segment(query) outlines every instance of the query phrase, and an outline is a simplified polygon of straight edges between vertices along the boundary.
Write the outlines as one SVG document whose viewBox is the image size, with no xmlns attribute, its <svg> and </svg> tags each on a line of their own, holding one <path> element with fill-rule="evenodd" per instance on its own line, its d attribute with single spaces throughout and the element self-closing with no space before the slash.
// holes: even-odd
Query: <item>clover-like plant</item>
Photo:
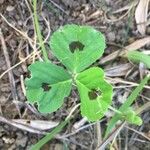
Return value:
<svg viewBox="0 0 150 150">
<path fill-rule="evenodd" d="M 31 77 L 25 80 L 26 88 L 26 94 L 28 101 L 32 104 L 37 103 L 39 111 L 42 113 L 51 113 L 55 111 L 60 108 L 64 101 L 65 97 L 69 96 L 73 84 L 78 88 L 81 101 L 81 114 L 86 117 L 87 117 L 89 121 L 94 121 L 98 120 L 103 117 L 108 108 L 111 104 L 112 98 L 112 87 L 105 79 L 104 72 L 101 68 L 95 67 L 87 68 L 99 58 L 101 57 L 104 51 L 105 47 L 105 40 L 102 34 L 91 27 L 87 26 L 80 26 L 71 24 L 73 25 L 67 25 L 62 27 L 51 35 L 50 45 L 53 55 L 55 55 L 66 68 L 58 66 L 54 64 L 49 61 L 37 62 L 34 63 L 29 66 L 29 70 L 31 73 Z"/>
<path fill-rule="evenodd" d="M 29 70 L 31 74 L 31 76 L 25 80 L 26 90 L 26 95 L 29 103 L 38 105 L 38 110 L 42 113 L 50 113 L 55 111 L 60 108 L 64 101 L 64 98 L 69 96 L 73 85 L 77 88 L 80 96 L 81 102 L 81 112 L 82 116 L 86 117 L 90 121 L 96 121 L 102 118 L 105 114 L 108 108 L 114 111 L 115 113 L 112 118 L 109 122 L 105 134 L 106 138 L 115 126 L 118 121 L 121 120 L 126 121 L 133 124 L 141 125 L 142 121 L 137 112 L 134 112 L 131 106 L 136 99 L 140 92 L 148 81 L 150 76 L 146 76 L 141 82 L 134 90 L 124 103 L 118 110 L 112 107 L 111 108 L 112 96 L 113 91 L 112 87 L 105 79 L 104 72 L 101 68 L 97 67 L 92 67 L 88 68 L 89 66 L 102 56 L 105 48 L 105 39 L 102 34 L 91 27 L 87 26 L 69 25 L 65 25 L 55 32 L 53 34 L 51 37 L 50 44 L 51 50 L 53 54 L 62 64 L 59 66 L 52 63 L 48 58 L 47 52 L 43 42 L 39 24 L 38 21 L 38 17 L 36 9 L 37 4 L 37 0 L 33 0 L 34 18 L 34 23 L 35 29 L 40 46 L 44 59 L 45 60 L 41 62 L 37 61 L 29 66 Z M 57 133 L 61 131 L 63 127 L 67 124 L 71 117 L 71 115 L 75 109 L 69 113 L 71 114 L 53 130 L 45 136 L 36 144 L 32 146 L 31 150 L 36 150 L 40 149 L 43 145 L 53 138 Z M 139 57 L 140 54 L 132 53 L 127 56 L 136 61 L 141 61 L 145 56 L 143 55 Z M 148 56 L 144 62 L 148 67 L 149 65 Z"/>
<path fill-rule="evenodd" d="M 29 66 L 29 70 L 31 73 L 31 77 L 26 79 L 25 83 L 26 85 L 26 94 L 28 101 L 32 104 L 36 103 L 38 106 L 38 110 L 42 113 L 51 113 L 55 111 L 62 106 L 65 97 L 68 97 L 71 91 L 72 86 L 76 86 L 78 90 L 80 96 L 81 102 L 81 112 L 82 116 L 86 117 L 90 121 L 96 121 L 102 118 L 105 114 L 109 108 L 117 113 L 118 117 L 116 121 L 112 121 L 113 127 L 115 122 L 122 119 L 127 121 L 127 122 L 140 125 L 142 121 L 135 113 L 130 107 L 130 106 L 135 98 L 127 100 L 125 104 L 121 106 L 121 109 L 117 110 L 111 106 L 113 89 L 111 85 L 105 80 L 104 71 L 98 67 L 94 67 L 88 68 L 89 66 L 102 56 L 105 48 L 105 39 L 103 35 L 99 32 L 89 26 L 80 26 L 72 24 L 73 25 L 66 25 L 57 30 L 51 37 L 50 43 L 51 51 L 60 61 L 66 68 L 54 64 L 49 61 L 47 57 L 45 57 L 45 61 L 41 62 L 37 61 Z M 110 121 L 110 125 L 112 129 L 112 126 Z"/>
<path fill-rule="evenodd" d="M 112 107 L 111 108 L 113 90 L 112 87 L 105 79 L 104 71 L 98 67 L 93 67 L 87 68 L 92 64 L 99 58 L 101 57 L 104 51 L 105 47 L 105 39 L 103 35 L 98 31 L 89 26 L 80 26 L 72 24 L 70 25 L 66 25 L 57 30 L 51 37 L 50 43 L 51 50 L 53 54 L 62 64 L 59 66 L 50 62 L 47 56 L 44 45 L 42 45 L 42 38 L 39 38 L 40 40 L 42 51 L 43 51 L 44 61 L 37 61 L 29 66 L 29 70 L 31 74 L 31 76 L 25 80 L 26 90 L 26 95 L 29 103 L 38 105 L 38 110 L 42 113 L 51 113 L 55 111 L 62 106 L 65 97 L 68 97 L 71 92 L 72 86 L 75 86 L 78 90 L 80 96 L 81 102 L 81 112 L 82 116 L 87 118 L 90 121 L 96 121 L 102 118 L 105 114 L 109 108 L 115 112 L 115 114 L 112 118 L 108 124 L 106 131 L 105 137 L 110 133 L 115 126 L 116 123 L 120 120 L 126 121 L 133 124 L 141 125 L 142 121 L 140 117 L 135 113 L 131 107 L 131 105 L 137 97 L 139 93 L 143 88 L 149 79 L 149 77 L 145 77 L 141 82 L 139 86 L 133 91 L 126 101 L 118 110 Z M 63 128 L 68 121 L 68 118 L 57 127 L 49 134 L 42 139 L 34 146 L 32 150 L 36 150 L 40 148 L 43 144 L 47 142 L 58 132 Z M 36 27 L 38 29 L 38 23 Z M 41 37 L 40 33 L 38 36 Z"/>
</svg>

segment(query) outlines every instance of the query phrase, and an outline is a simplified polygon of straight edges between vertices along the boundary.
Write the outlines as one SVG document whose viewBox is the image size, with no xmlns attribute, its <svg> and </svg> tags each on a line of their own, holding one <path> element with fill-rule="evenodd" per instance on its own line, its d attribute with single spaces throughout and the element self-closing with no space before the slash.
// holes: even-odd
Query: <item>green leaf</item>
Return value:
<svg viewBox="0 0 150 150">
<path fill-rule="evenodd" d="M 87 117 L 89 121 L 95 121 L 101 119 L 104 115 L 108 108 L 111 104 L 112 100 L 112 95 L 113 91 L 112 90 L 112 86 L 108 83 L 106 82 L 104 78 L 104 74 L 103 70 L 97 67 L 93 67 L 89 69 L 82 72 L 77 75 L 76 80 L 77 87 L 80 95 L 81 101 L 81 114 L 86 117 Z"/>
<path fill-rule="evenodd" d="M 29 66 L 29 70 L 31 73 L 31 78 L 29 78 L 25 80 L 26 88 L 26 95 L 29 102 L 33 104 L 33 103 L 37 103 L 39 111 L 43 113 L 49 113 L 53 112 L 59 108 L 63 103 L 63 99 L 69 95 L 70 93 L 72 83 L 71 76 L 71 75 L 66 72 L 63 68 L 56 65 L 52 64 L 48 62 L 35 62 L 35 63 Z"/>
<path fill-rule="evenodd" d="M 149 69 L 150 67 L 150 56 L 147 55 L 141 52 L 135 51 L 129 51 L 127 54 L 128 59 L 130 59 L 130 60 L 138 63 L 141 62 L 145 64 Z"/>
<path fill-rule="evenodd" d="M 52 34 L 50 42 L 51 49 L 53 53 L 71 72 L 76 73 L 82 71 L 94 62 L 99 58 L 101 57 L 104 51 L 105 47 L 105 39 L 103 35 L 102 34 L 91 27 L 89 26 L 81 26 L 75 25 L 71 24 L 73 25 L 66 25 L 62 27 Z"/>
<path fill-rule="evenodd" d="M 139 85 L 139 86 L 136 87 L 130 95 L 125 102 L 119 109 L 119 111 L 124 112 L 126 112 L 131 105 L 136 99 L 143 88 L 147 82 L 148 82 L 149 78 L 147 75 L 141 82 Z M 106 130 L 105 137 L 112 131 L 118 121 L 122 119 L 122 115 L 121 117 L 120 115 L 116 113 L 109 122 L 108 125 L 107 129 Z"/>
<path fill-rule="evenodd" d="M 123 112 L 123 114 L 122 118 L 128 122 L 129 123 L 137 125 L 142 125 L 142 121 L 143 122 L 141 118 L 138 116 L 136 114 L 132 109 L 130 106 L 127 110 L 126 108 L 126 111 Z"/>
</svg>

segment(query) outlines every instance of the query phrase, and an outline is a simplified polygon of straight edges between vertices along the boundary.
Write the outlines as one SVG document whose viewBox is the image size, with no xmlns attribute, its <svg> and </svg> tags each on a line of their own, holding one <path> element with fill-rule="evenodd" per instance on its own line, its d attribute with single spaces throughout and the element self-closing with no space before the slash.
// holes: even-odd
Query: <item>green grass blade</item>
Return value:
<svg viewBox="0 0 150 150">
<path fill-rule="evenodd" d="M 139 87 L 138 85 L 127 99 L 125 103 L 121 106 L 119 110 L 122 111 L 129 107 L 134 101 L 137 97 L 143 88 L 144 88 L 145 84 L 147 84 L 147 83 L 149 79 L 149 78 L 147 75 L 141 82 L 139 85 Z"/>
<path fill-rule="evenodd" d="M 33 0 L 33 4 L 34 14 L 34 24 L 38 39 L 40 43 L 41 48 L 43 55 L 45 61 L 48 62 L 49 61 L 47 51 L 46 53 L 46 49 L 44 45 L 41 33 L 40 26 L 38 21 L 37 10 L 36 11 L 37 5 L 37 0 Z"/>
<path fill-rule="evenodd" d="M 126 101 L 119 109 L 119 111 L 123 112 L 125 110 L 130 107 L 130 106 L 136 99 L 143 88 L 148 81 L 149 80 L 149 76 L 146 76 L 141 82 L 138 87 L 136 87 L 129 97 L 128 97 Z M 105 137 L 112 131 L 119 119 L 120 121 L 121 117 L 119 114 L 115 114 L 109 122 L 108 126 L 106 130 Z"/>
<path fill-rule="evenodd" d="M 58 133 L 64 128 L 67 123 L 68 123 L 69 119 L 66 120 L 61 123 L 54 129 L 39 141 L 37 142 L 39 143 L 37 143 L 31 147 L 31 150 L 40 150 L 41 147 L 49 141 Z"/>
<path fill-rule="evenodd" d="M 150 56 L 147 55 L 141 52 L 135 51 L 129 51 L 127 55 L 128 59 L 132 60 L 131 61 L 139 63 L 140 62 L 144 63 L 149 69 L 150 67 Z"/>
</svg>

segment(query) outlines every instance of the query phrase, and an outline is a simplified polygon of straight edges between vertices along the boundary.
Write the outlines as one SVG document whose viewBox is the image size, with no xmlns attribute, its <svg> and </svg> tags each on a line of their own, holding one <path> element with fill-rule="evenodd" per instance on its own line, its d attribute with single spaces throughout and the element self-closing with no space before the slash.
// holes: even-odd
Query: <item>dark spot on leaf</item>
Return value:
<svg viewBox="0 0 150 150">
<path fill-rule="evenodd" d="M 90 100 L 94 100 L 99 96 L 101 95 L 101 91 L 96 89 L 92 89 L 92 90 L 88 92 L 88 97 L 89 95 Z"/>
<path fill-rule="evenodd" d="M 45 83 L 42 83 L 42 87 L 44 91 L 49 91 L 51 87 L 50 88 L 49 84 Z"/>
<path fill-rule="evenodd" d="M 90 91 L 89 90 L 88 95 L 91 101 L 92 100 L 93 100 L 97 98 L 97 95 L 94 91 Z"/>
<path fill-rule="evenodd" d="M 80 42 L 78 41 L 74 41 L 69 44 L 69 48 L 72 53 L 76 50 L 82 51 L 84 47 L 84 45 Z"/>
</svg>

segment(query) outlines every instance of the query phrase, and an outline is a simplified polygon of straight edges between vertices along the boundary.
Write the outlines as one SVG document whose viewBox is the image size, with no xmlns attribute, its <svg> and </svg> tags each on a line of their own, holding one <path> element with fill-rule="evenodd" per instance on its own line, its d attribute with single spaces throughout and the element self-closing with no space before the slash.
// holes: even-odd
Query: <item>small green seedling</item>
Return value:
<svg viewBox="0 0 150 150">
<path fill-rule="evenodd" d="M 25 83 L 27 88 L 26 89 L 26 94 L 28 101 L 32 104 L 37 103 L 38 109 L 41 113 L 51 113 L 55 111 L 62 106 L 65 97 L 68 97 L 71 91 L 72 85 L 76 86 L 79 92 L 80 97 L 81 101 L 81 113 L 83 117 L 87 117 L 88 121 L 96 121 L 102 118 L 105 114 L 109 108 L 115 110 L 111 106 L 113 92 L 112 87 L 105 79 L 104 72 L 101 68 L 97 67 L 93 67 L 86 69 L 100 57 L 101 57 L 104 51 L 105 47 L 105 40 L 102 34 L 91 27 L 87 26 L 80 26 L 71 24 L 73 25 L 66 25 L 57 30 L 51 37 L 50 44 L 51 49 L 53 53 L 60 61 L 66 68 L 66 69 L 57 65 L 53 64 L 49 61 L 40 62 L 36 62 L 28 67 L 31 73 L 31 77 L 26 79 Z M 139 118 L 130 108 L 129 108 L 131 104 L 118 111 L 119 119 L 124 119 L 130 123 L 132 123 L 140 125 L 142 121 Z"/>
<path fill-rule="evenodd" d="M 147 83 L 150 78 L 149 76 L 146 76 L 141 82 L 138 87 L 136 87 L 130 95 L 122 106 L 121 105 L 118 111 L 122 112 L 121 114 L 117 113 L 115 114 L 109 122 L 105 133 L 105 137 L 107 137 L 110 132 L 112 131 L 116 124 L 119 120 L 128 121 L 126 122 L 138 125 L 141 125 L 142 123 L 142 119 L 138 116 L 137 115 L 132 109 L 131 106 L 134 101 L 135 101 L 139 94 Z"/>
<path fill-rule="evenodd" d="M 25 82 L 27 89 L 26 93 L 28 101 L 32 104 L 37 103 L 39 111 L 42 113 L 51 113 L 55 111 L 62 106 L 65 97 L 69 96 L 71 89 L 72 85 L 76 86 L 79 92 L 81 100 L 81 114 L 85 117 L 87 117 L 89 121 L 95 121 L 101 119 L 105 114 L 111 104 L 112 98 L 112 87 L 105 79 L 104 75 L 104 71 L 100 68 L 96 67 L 92 67 L 85 70 L 88 67 L 98 59 L 103 54 L 105 47 L 105 40 L 102 34 L 91 27 L 87 26 L 70 25 L 66 25 L 52 34 L 50 42 L 50 46 L 53 53 L 60 61 L 66 68 L 61 67 L 51 63 L 52 62 L 36 62 L 28 67 L 31 73 L 31 77 L 25 80 Z"/>
<path fill-rule="evenodd" d="M 142 53 L 144 52 L 134 51 L 129 51 L 127 54 L 128 59 L 132 61 L 137 63 L 141 62 L 144 63 L 145 66 L 150 69 L 150 56 L 146 54 Z"/>
<path fill-rule="evenodd" d="M 116 113 L 109 122 L 108 125 L 105 135 L 105 137 L 110 133 L 115 126 L 118 121 L 123 119 L 130 123 L 136 124 L 141 126 L 142 122 L 141 118 L 137 116 L 135 112 L 134 112 L 130 106 L 131 106 L 131 105 L 136 99 L 141 91 L 147 83 L 149 81 L 150 77 L 148 76 L 146 76 L 141 82 L 138 87 L 134 89 L 134 90 L 131 94 L 127 99 L 125 103 L 119 108 L 119 112 L 120 111 L 123 113 L 120 115 Z M 127 52 L 127 55 L 126 55 L 129 60 L 134 62 L 139 63 L 141 62 L 144 63 L 145 66 L 150 69 L 150 56 L 147 55 L 141 52 L 135 51 L 131 51 Z"/>
<path fill-rule="evenodd" d="M 148 75 L 143 79 L 139 85 L 131 94 L 127 99 L 125 103 L 117 110 L 115 108 L 111 107 L 113 90 L 111 85 L 105 80 L 104 72 L 101 68 L 97 67 L 92 67 L 88 68 L 89 66 L 102 56 L 106 45 L 104 36 L 102 34 L 91 27 L 87 26 L 70 25 L 66 25 L 57 30 L 51 37 L 50 44 L 51 50 L 54 56 L 62 63 L 61 66 L 56 65 L 50 62 L 43 42 L 39 24 L 38 23 L 38 18 L 36 10 L 37 0 L 33 0 L 34 16 L 34 23 L 37 35 L 43 55 L 45 61 L 41 62 L 37 61 L 29 66 L 29 70 L 31 74 L 31 77 L 25 80 L 26 90 L 26 95 L 29 103 L 38 105 L 38 110 L 42 113 L 51 113 L 55 111 L 62 106 L 64 102 L 64 98 L 69 96 L 73 85 L 78 89 L 81 101 L 81 112 L 82 116 L 87 118 L 90 121 L 96 121 L 100 119 L 104 116 L 108 109 L 110 109 L 116 112 L 108 124 L 106 131 L 105 137 L 110 133 L 118 121 L 121 120 L 126 121 L 133 124 L 141 125 L 142 121 L 140 117 L 139 118 L 130 106 L 137 97 L 142 89 L 149 79 Z M 53 138 L 57 133 L 61 131 L 63 127 L 67 124 L 71 117 L 69 116 L 53 130 L 44 137 L 36 144 L 30 149 L 35 150 L 40 149 L 43 145 Z M 135 59 L 133 60 L 141 60 L 141 57 L 137 59 L 137 54 L 131 54 Z M 148 62 L 148 56 L 146 62 Z M 149 63 L 146 64 L 149 66 Z"/>
</svg>

